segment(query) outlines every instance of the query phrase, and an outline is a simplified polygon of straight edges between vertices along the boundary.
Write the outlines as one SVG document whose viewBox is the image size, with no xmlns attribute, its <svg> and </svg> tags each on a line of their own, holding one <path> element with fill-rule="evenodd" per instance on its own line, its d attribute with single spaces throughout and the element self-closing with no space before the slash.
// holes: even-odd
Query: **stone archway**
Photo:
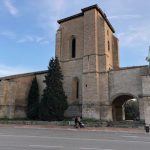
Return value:
<svg viewBox="0 0 150 150">
<path fill-rule="evenodd" d="M 127 101 L 132 99 L 136 99 L 136 97 L 130 94 L 122 94 L 113 99 L 112 106 L 112 110 L 113 120 L 116 121 L 122 121 L 124 116 L 125 116 L 123 106 Z"/>
</svg>

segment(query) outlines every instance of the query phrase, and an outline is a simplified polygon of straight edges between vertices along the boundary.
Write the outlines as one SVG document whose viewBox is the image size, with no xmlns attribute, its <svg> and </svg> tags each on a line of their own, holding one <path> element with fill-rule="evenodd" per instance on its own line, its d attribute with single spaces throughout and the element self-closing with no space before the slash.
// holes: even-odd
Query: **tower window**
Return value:
<svg viewBox="0 0 150 150">
<path fill-rule="evenodd" d="M 79 81 L 77 77 L 76 76 L 73 80 L 72 85 L 72 99 L 75 100 L 73 101 L 78 100 L 79 96 Z"/>
<path fill-rule="evenodd" d="M 110 51 L 110 42 L 108 40 L 108 51 Z"/>
<path fill-rule="evenodd" d="M 109 31 L 107 29 L 107 34 L 109 37 Z"/>
<path fill-rule="evenodd" d="M 77 79 L 76 86 L 76 99 L 80 98 L 79 97 L 79 83 Z"/>
<path fill-rule="evenodd" d="M 72 48 L 71 46 L 72 52 L 72 58 L 75 58 L 76 56 L 76 39 L 74 37 L 72 40 Z"/>
</svg>

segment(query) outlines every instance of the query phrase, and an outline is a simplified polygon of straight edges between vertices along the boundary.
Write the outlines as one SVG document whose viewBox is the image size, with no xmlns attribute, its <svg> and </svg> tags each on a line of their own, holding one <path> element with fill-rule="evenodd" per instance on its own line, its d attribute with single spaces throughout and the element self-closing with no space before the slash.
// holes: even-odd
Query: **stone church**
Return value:
<svg viewBox="0 0 150 150">
<path fill-rule="evenodd" d="M 127 67 L 123 68 L 119 66 L 119 51 L 118 40 L 115 36 L 115 30 L 109 21 L 105 13 L 96 5 L 94 5 L 81 9 L 81 12 L 72 16 L 57 21 L 60 25 L 56 35 L 56 55 L 59 59 L 64 77 L 63 83 L 65 92 L 68 98 L 69 108 L 65 111 L 65 116 L 70 117 L 75 115 L 79 115 L 85 118 L 92 118 L 104 120 L 122 120 L 124 115 L 122 106 L 127 101 L 131 99 L 137 99 L 139 103 L 140 119 L 145 120 L 149 124 L 150 106 L 150 79 L 148 66 L 143 66 Z M 45 86 L 43 81 L 47 71 L 39 71 L 41 72 L 36 72 L 4 77 L 0 78 L 0 117 L 17 118 L 21 118 L 26 117 L 26 106 L 28 93 L 33 77 L 37 77 L 41 95 Z"/>
</svg>

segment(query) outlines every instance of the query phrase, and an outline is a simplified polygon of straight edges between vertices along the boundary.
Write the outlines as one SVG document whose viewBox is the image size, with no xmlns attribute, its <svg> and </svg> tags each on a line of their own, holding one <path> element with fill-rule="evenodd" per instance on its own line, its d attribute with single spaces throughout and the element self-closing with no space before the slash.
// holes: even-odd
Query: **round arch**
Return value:
<svg viewBox="0 0 150 150">
<path fill-rule="evenodd" d="M 123 93 L 119 94 L 115 96 L 111 99 L 112 105 L 112 112 L 113 120 L 115 121 L 119 121 L 124 120 L 125 116 L 124 108 L 124 104 L 129 100 L 133 99 L 137 99 L 137 97 L 129 93 Z"/>
</svg>

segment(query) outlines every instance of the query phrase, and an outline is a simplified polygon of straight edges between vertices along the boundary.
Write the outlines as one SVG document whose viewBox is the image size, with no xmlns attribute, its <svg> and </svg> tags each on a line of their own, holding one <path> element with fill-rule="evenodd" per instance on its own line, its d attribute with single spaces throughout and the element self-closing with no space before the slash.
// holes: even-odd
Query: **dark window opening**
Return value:
<svg viewBox="0 0 150 150">
<path fill-rule="evenodd" d="M 79 97 L 79 82 L 77 81 L 76 85 L 77 83 L 76 88 L 76 96 L 77 100 Z"/>
<path fill-rule="evenodd" d="M 110 44 L 108 40 L 108 51 L 110 51 Z"/>
<path fill-rule="evenodd" d="M 89 60 L 89 54 L 88 56 L 88 62 Z"/>
<path fill-rule="evenodd" d="M 72 40 L 72 58 L 75 58 L 76 56 L 76 39 L 74 37 Z"/>
<path fill-rule="evenodd" d="M 107 34 L 109 37 L 109 31 L 107 29 Z"/>
<path fill-rule="evenodd" d="M 72 100 L 75 101 L 79 99 L 79 93 L 80 93 L 79 89 L 80 83 L 77 77 L 75 77 L 74 79 L 73 77 L 72 84 Z"/>
</svg>

